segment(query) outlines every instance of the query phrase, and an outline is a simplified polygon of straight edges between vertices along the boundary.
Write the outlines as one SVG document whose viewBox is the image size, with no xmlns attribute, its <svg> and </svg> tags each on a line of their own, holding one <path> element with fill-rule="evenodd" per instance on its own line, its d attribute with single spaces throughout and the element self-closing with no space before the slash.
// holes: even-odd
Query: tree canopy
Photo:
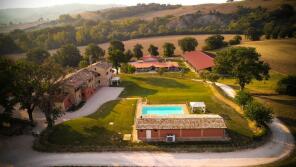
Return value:
<svg viewBox="0 0 296 167">
<path fill-rule="evenodd" d="M 176 49 L 173 43 L 166 42 L 165 44 L 164 42 L 163 49 L 163 53 L 164 51 L 163 56 L 166 57 L 173 57 L 174 55 L 175 49 Z"/>
<path fill-rule="evenodd" d="M 35 49 L 31 49 L 27 52 L 26 56 L 28 60 L 38 64 L 42 64 L 46 58 L 47 59 L 50 55 L 50 54 L 47 50 L 40 48 L 33 48 Z"/>
<path fill-rule="evenodd" d="M 270 68 L 268 64 L 261 60 L 260 59 L 261 55 L 260 54 L 256 52 L 255 48 L 237 47 L 233 47 L 235 48 L 231 48 L 218 52 L 217 55 L 214 60 L 215 66 L 214 70 L 219 73 L 223 74 L 227 74 L 232 76 L 236 78 L 242 90 L 243 88 L 244 90 L 245 85 L 250 83 L 253 79 L 260 80 L 269 78 L 269 70 Z"/>
<path fill-rule="evenodd" d="M 205 50 L 212 50 L 221 48 L 227 45 L 228 44 L 224 41 L 224 37 L 221 35 L 214 35 L 209 37 L 205 40 L 206 46 Z"/>
<path fill-rule="evenodd" d="M 151 55 L 156 56 L 160 55 L 159 54 L 158 49 L 159 48 L 153 45 L 151 43 L 148 49 L 148 51 Z"/>
<path fill-rule="evenodd" d="M 186 37 L 178 41 L 178 44 L 181 49 L 183 52 L 190 51 L 194 51 L 198 45 L 198 43 L 196 39 L 191 37 Z"/>
<path fill-rule="evenodd" d="M 116 40 L 113 41 L 112 42 L 111 40 L 110 45 L 108 49 L 108 53 L 111 54 L 109 53 L 115 50 L 118 50 L 122 52 L 126 51 L 125 50 L 124 44 L 120 41 Z"/>
<path fill-rule="evenodd" d="M 54 54 L 53 58 L 55 61 L 56 62 L 64 67 L 68 67 L 66 66 L 73 67 L 77 67 L 82 57 L 81 58 L 80 52 L 76 46 L 72 44 L 68 44 L 63 46 L 56 52 L 58 53 Z"/>
<path fill-rule="evenodd" d="M 143 51 L 142 53 L 143 46 L 140 44 L 136 44 L 133 49 L 133 53 L 136 58 L 139 59 L 142 57 L 143 57 Z"/>
<path fill-rule="evenodd" d="M 95 61 L 98 61 L 99 59 L 104 57 L 105 53 L 105 51 L 97 45 L 93 43 L 92 43 L 88 45 L 87 46 L 85 50 L 85 54 L 88 58 L 89 60 L 89 64 L 91 64 Z"/>
</svg>

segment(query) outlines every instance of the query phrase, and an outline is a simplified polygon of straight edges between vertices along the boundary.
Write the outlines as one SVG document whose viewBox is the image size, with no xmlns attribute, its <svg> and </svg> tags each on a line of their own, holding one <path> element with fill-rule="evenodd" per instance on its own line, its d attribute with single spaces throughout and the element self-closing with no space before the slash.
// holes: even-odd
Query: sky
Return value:
<svg viewBox="0 0 296 167">
<path fill-rule="evenodd" d="M 0 8 L 4 9 L 5 8 L 24 8 L 39 7 L 50 6 L 66 4 L 80 3 L 83 4 L 110 4 L 131 5 L 135 5 L 139 3 L 151 3 L 172 4 L 193 5 L 197 4 L 210 3 L 222 3 L 227 1 L 225 0 L 157 0 L 107 0 L 0 0 Z"/>
</svg>

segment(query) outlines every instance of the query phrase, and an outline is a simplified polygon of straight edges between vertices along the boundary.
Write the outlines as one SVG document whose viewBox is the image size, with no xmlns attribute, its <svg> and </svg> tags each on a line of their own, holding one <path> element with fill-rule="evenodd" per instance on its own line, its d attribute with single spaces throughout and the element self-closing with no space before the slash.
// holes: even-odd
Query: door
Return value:
<svg viewBox="0 0 296 167">
<path fill-rule="evenodd" d="M 151 130 L 146 130 L 146 139 L 151 139 Z"/>
</svg>

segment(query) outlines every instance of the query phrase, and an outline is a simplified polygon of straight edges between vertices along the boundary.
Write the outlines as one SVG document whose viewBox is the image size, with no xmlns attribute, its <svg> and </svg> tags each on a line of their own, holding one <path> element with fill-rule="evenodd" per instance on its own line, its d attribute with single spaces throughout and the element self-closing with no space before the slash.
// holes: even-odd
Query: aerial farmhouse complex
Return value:
<svg viewBox="0 0 296 167">
<path fill-rule="evenodd" d="M 93 95 L 98 88 L 104 86 L 108 86 L 111 84 L 111 80 L 113 76 L 112 65 L 106 62 L 98 62 L 93 64 L 92 64 L 87 67 L 73 73 L 67 75 L 61 82 L 62 88 L 61 93 L 56 96 L 55 100 L 55 104 L 61 111 L 65 111 L 69 109 L 69 108 L 73 106 L 78 105 L 83 101 L 85 101 L 92 95 Z"/>
</svg>

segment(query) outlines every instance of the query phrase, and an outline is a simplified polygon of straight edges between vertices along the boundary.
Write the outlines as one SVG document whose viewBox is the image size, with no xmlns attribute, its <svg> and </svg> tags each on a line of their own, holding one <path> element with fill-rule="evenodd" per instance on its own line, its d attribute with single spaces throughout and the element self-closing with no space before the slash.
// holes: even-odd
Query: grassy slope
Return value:
<svg viewBox="0 0 296 167">
<path fill-rule="evenodd" d="M 135 112 L 136 100 L 122 100 L 120 101 L 116 100 L 104 104 L 98 111 L 91 115 L 84 117 L 68 121 L 62 124 L 57 125 L 54 129 L 53 133 L 49 137 L 49 141 L 52 143 L 66 145 L 74 145 L 78 144 L 83 146 L 84 145 L 108 145 L 116 143 L 117 144 L 127 144 L 122 141 L 122 134 L 130 134 L 132 130 L 132 126 L 134 123 L 134 116 Z M 115 125 L 109 125 L 109 122 L 113 122 Z"/>
<path fill-rule="evenodd" d="M 245 42 L 241 45 L 244 46 L 251 47 L 255 47 L 260 54 L 261 54 L 263 59 L 269 63 L 271 65 L 272 69 L 285 74 L 295 74 L 296 72 L 296 39 L 286 39 L 282 40 L 268 40 L 252 42 Z"/>
</svg>

